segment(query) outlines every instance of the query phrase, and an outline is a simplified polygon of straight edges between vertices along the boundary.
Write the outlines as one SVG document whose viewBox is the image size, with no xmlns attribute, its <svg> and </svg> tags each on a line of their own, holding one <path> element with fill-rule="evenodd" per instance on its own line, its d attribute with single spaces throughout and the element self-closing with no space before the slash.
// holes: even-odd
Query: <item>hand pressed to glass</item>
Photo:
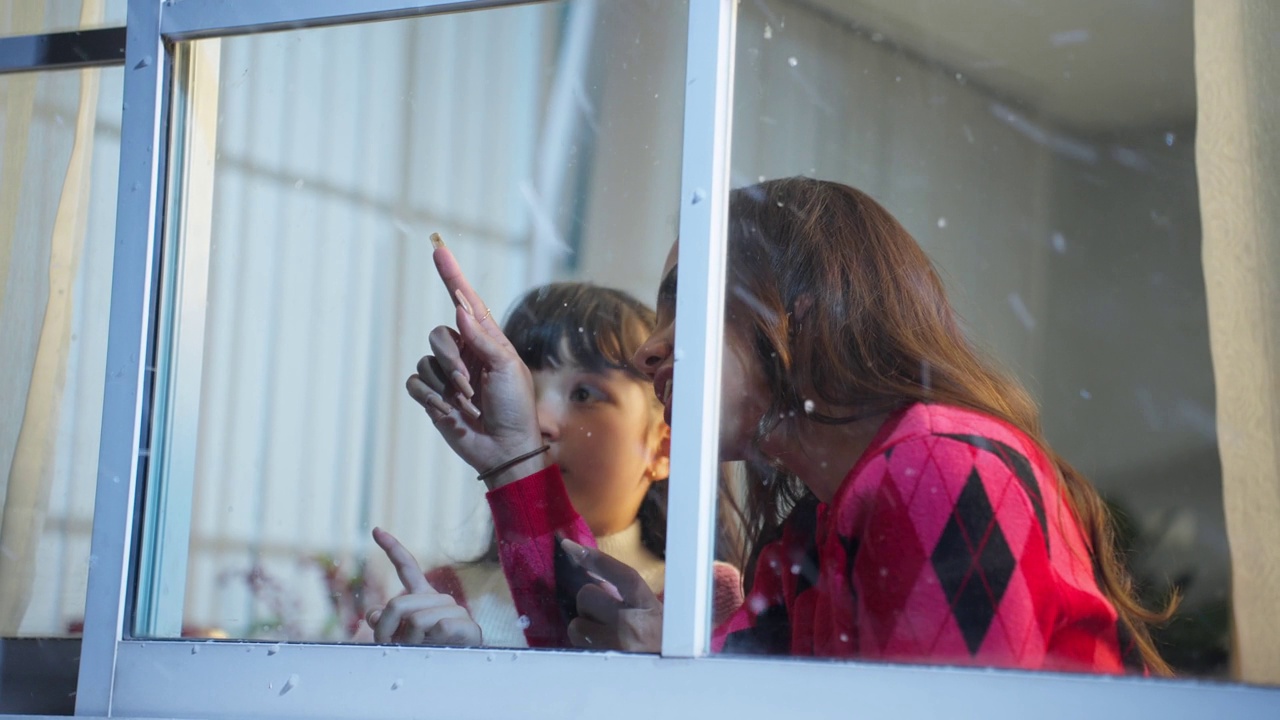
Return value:
<svg viewBox="0 0 1280 720">
<path fill-rule="evenodd" d="M 445 287 L 457 302 L 456 315 L 457 329 L 442 326 L 434 329 L 429 337 L 433 353 L 423 357 L 405 385 L 410 395 L 421 404 L 451 449 L 481 474 L 539 448 L 542 444 L 535 411 L 532 376 L 477 293 L 473 290 L 452 253 L 442 245 L 435 250 L 432 257 Z M 537 454 L 485 479 L 491 488 L 497 488 L 545 467 L 549 463 L 544 454 Z"/>
</svg>

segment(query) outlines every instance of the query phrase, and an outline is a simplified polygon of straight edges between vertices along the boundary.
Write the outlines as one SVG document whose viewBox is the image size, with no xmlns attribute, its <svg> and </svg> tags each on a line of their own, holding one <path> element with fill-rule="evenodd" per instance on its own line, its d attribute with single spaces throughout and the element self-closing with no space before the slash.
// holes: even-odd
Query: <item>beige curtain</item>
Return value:
<svg viewBox="0 0 1280 720">
<path fill-rule="evenodd" d="M 1280 616 L 1275 599 L 1280 596 L 1280 114 L 1276 110 L 1280 97 L 1280 7 L 1274 0 L 1197 0 L 1195 10 L 1196 69 L 1198 101 L 1197 160 L 1203 223 L 1203 254 L 1215 378 L 1226 519 L 1232 558 L 1235 671 L 1242 681 L 1280 684 Z"/>
<path fill-rule="evenodd" d="M 28 367 L 6 367 L 3 372 L 29 376 L 25 399 L 5 396 L 0 411 L 14 421 L 21 407 L 20 424 L 3 494 L 3 512 L 0 516 L 0 636 L 16 635 L 31 599 L 37 549 L 48 503 L 62 394 L 65 380 L 73 305 L 73 288 L 86 230 L 93 137 L 99 82 L 99 70 L 82 70 L 80 74 L 79 100 L 69 161 L 64 167 L 42 166 L 29 157 L 30 142 L 45 135 L 32 132 L 40 74 L 7 77 L 8 95 L 4 103 L 4 151 L 0 198 L 0 301 L 8 316 L 40 317 L 37 347 Z M 42 247 L 42 237 L 33 243 L 24 233 L 39 232 L 40 220 L 19 210 L 33 201 L 51 172 L 63 176 L 49 246 L 47 295 L 40 297 L 27 292 L 32 283 L 10 283 L 14 251 Z M 43 27 L 44 3 L 24 3 L 11 10 L 9 32 L 28 32 Z M 103 14 L 102 0 L 84 0 L 81 9 L 81 25 L 100 22 Z"/>
</svg>

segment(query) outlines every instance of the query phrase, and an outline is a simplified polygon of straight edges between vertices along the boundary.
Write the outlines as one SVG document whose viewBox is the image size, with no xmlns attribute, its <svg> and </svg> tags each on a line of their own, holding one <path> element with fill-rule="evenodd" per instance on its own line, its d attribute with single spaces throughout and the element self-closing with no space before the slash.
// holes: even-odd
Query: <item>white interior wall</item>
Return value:
<svg viewBox="0 0 1280 720">
<path fill-rule="evenodd" d="M 530 173 L 532 136 L 540 115 L 545 27 L 556 18 L 547 6 L 224 40 L 219 142 L 202 396 L 186 624 L 239 636 L 340 639 L 315 554 L 331 556 L 350 575 L 367 555 L 389 591 L 395 576 L 368 536 L 373 524 L 392 530 L 427 565 L 477 553 L 484 545 L 481 489 L 470 470 L 449 451 L 402 387 L 420 356 L 429 352 L 427 333 L 437 324 L 452 322 L 453 306 L 436 280 L 427 235 L 438 230 L 454 248 L 480 292 L 498 310 L 508 305 L 524 282 L 523 232 L 528 222 L 516 188 Z M 261 582 L 256 601 L 249 587 Z"/>
</svg>

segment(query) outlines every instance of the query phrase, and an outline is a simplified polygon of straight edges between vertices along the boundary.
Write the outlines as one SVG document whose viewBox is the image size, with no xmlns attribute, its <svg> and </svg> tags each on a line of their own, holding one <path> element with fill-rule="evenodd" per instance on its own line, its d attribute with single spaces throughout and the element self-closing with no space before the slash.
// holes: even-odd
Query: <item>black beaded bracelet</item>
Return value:
<svg viewBox="0 0 1280 720">
<path fill-rule="evenodd" d="M 545 444 L 539 448 L 491 468 L 481 473 L 477 476 L 477 480 L 483 481 L 526 460 L 534 457 L 542 453 L 550 450 L 550 444 Z"/>
</svg>

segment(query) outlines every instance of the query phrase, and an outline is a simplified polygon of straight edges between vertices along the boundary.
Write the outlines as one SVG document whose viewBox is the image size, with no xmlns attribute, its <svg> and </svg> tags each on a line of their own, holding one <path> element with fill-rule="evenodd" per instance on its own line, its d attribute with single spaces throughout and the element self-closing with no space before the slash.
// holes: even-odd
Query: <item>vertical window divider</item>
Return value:
<svg viewBox="0 0 1280 720">
<path fill-rule="evenodd" d="M 164 146 L 161 141 L 168 105 L 168 77 L 172 61 L 160 35 L 161 4 L 153 0 L 130 0 L 127 18 L 124 87 L 115 244 L 103 410 L 81 660 L 76 699 L 76 714 L 106 715 L 110 712 L 117 654 L 128 614 L 131 548 L 141 478 L 146 472 L 144 409 L 148 403 L 153 311 L 163 189 Z"/>
<path fill-rule="evenodd" d="M 718 461 L 719 410 L 731 128 L 734 49 L 737 3 L 733 0 L 690 0 L 689 13 L 679 235 L 679 289 L 677 300 L 673 418 L 670 495 L 662 654 L 666 657 L 693 658 L 709 653 Z"/>
</svg>

